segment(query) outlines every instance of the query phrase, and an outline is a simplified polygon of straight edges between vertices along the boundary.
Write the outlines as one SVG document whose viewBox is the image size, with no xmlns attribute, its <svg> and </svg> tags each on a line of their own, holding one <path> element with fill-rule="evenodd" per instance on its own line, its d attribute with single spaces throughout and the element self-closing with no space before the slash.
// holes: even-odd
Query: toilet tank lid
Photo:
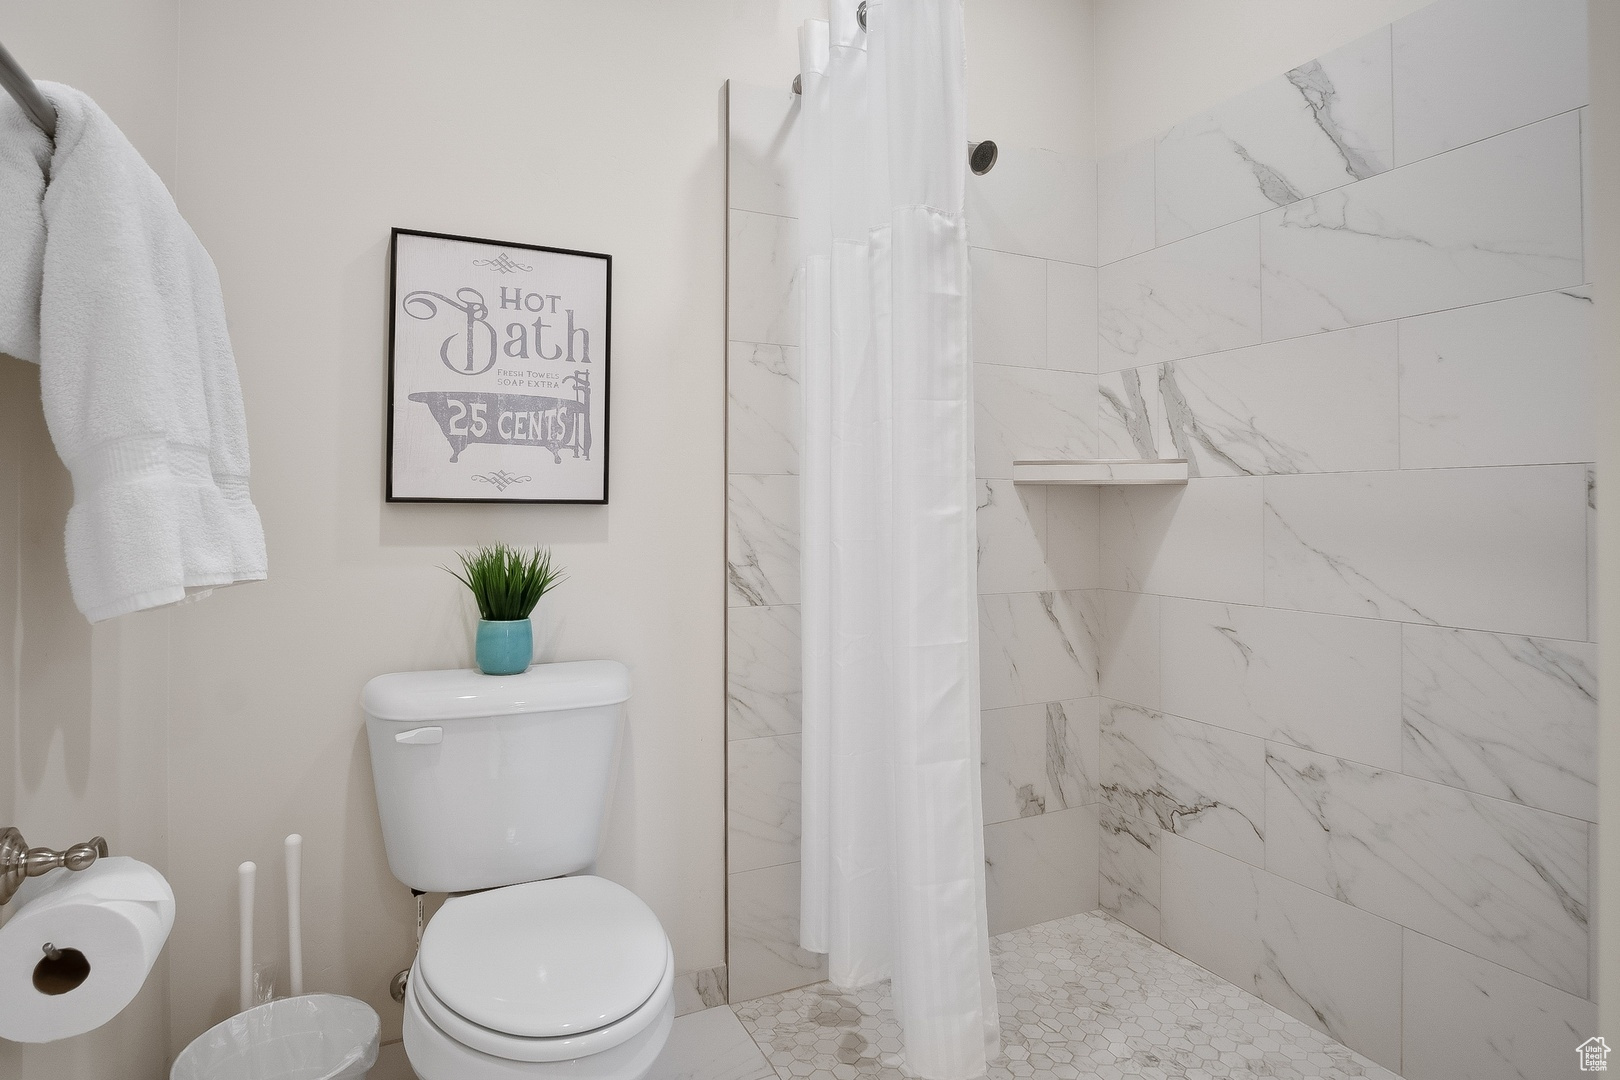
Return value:
<svg viewBox="0 0 1620 1080">
<path fill-rule="evenodd" d="M 418 722 L 572 710 L 618 704 L 630 697 L 630 677 L 628 667 L 610 659 L 533 665 L 524 673 L 507 676 L 486 676 L 472 669 L 403 672 L 380 675 L 367 682 L 362 695 L 363 709 L 368 716 L 387 721 Z"/>
</svg>

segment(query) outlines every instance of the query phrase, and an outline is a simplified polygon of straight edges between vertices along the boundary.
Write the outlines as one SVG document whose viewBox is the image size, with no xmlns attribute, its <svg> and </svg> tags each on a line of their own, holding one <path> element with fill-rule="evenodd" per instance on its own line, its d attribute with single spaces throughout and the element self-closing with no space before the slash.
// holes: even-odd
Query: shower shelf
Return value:
<svg viewBox="0 0 1620 1080">
<path fill-rule="evenodd" d="M 1016 484 L 1069 485 L 1185 485 L 1189 476 L 1187 459 L 1100 459 L 1096 460 L 1030 460 L 1014 461 L 1012 481 Z"/>
</svg>

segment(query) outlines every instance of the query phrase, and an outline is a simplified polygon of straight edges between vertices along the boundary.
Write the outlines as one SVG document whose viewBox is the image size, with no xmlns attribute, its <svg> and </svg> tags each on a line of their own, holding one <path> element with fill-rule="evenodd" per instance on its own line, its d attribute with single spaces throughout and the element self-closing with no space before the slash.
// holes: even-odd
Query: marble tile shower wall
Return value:
<svg viewBox="0 0 1620 1080">
<path fill-rule="evenodd" d="M 1095 172 L 1091 161 L 1005 147 L 993 174 L 972 180 L 969 214 L 974 278 L 985 836 L 991 933 L 997 933 L 1092 909 L 1097 905 L 1100 724 L 1096 648 L 1100 504 L 1096 493 L 1012 487 L 1014 456 L 1095 456 L 1097 447 Z M 825 964 L 798 948 L 799 869 L 798 386 L 797 209 L 790 179 L 795 100 L 789 92 L 729 85 L 728 430 L 728 968 L 730 1001 L 742 1001 L 825 979 Z"/>
<path fill-rule="evenodd" d="M 796 98 L 786 88 L 768 89 L 729 84 L 727 438 L 727 646 L 728 1000 L 742 1001 L 825 979 L 825 962 L 799 948 L 800 691 L 798 473 L 799 458 L 797 212 L 791 179 Z"/>
<path fill-rule="evenodd" d="M 1100 501 L 1094 489 L 1013 485 L 1014 459 L 1096 457 L 1097 449 L 1095 166 L 1088 158 L 1007 147 L 990 174 L 968 177 L 979 557 L 982 770 L 989 930 L 995 935 L 1097 907 L 1100 716 L 1097 670 Z"/>
<path fill-rule="evenodd" d="M 1590 562 L 1593 474 L 1582 192 L 1586 9 L 1581 0 L 1443 0 L 1099 164 L 1098 442 L 1103 455 L 1188 457 L 1194 477 L 1185 489 L 1109 488 L 1100 504 L 1101 906 L 1152 937 L 1412 1080 L 1576 1075 L 1575 1046 L 1594 1032 L 1591 924 L 1596 722 Z"/>
</svg>

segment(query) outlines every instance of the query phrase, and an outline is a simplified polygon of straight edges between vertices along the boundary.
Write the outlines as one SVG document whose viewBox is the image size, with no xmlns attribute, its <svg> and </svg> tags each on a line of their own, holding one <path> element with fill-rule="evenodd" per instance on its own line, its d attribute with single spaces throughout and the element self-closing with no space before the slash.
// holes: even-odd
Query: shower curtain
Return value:
<svg viewBox="0 0 1620 1080">
<path fill-rule="evenodd" d="M 966 152 L 962 0 L 870 0 L 863 30 L 854 0 L 830 0 L 828 20 L 801 29 L 800 152 L 804 433 L 801 467 L 803 711 L 802 945 L 828 955 L 831 981 L 847 989 L 890 978 L 909 1072 L 932 1080 L 965 1080 L 982 1075 L 1000 1043 L 988 947 L 979 770 L 976 542 L 964 191 Z"/>
</svg>

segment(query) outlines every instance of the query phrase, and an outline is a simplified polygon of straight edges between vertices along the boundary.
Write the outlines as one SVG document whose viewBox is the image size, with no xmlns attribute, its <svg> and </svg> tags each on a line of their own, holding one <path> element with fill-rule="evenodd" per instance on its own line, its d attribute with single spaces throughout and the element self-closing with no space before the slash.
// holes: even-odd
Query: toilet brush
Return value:
<svg viewBox="0 0 1620 1080">
<path fill-rule="evenodd" d="M 303 995 L 303 975 L 301 929 L 301 860 L 302 836 L 295 833 L 287 836 L 284 841 L 289 935 L 289 976 L 291 996 L 296 997 Z"/>
<path fill-rule="evenodd" d="M 240 972 L 239 979 L 239 1009 L 244 1012 L 254 1005 L 253 930 L 256 864 L 250 861 L 239 864 Z"/>
</svg>

